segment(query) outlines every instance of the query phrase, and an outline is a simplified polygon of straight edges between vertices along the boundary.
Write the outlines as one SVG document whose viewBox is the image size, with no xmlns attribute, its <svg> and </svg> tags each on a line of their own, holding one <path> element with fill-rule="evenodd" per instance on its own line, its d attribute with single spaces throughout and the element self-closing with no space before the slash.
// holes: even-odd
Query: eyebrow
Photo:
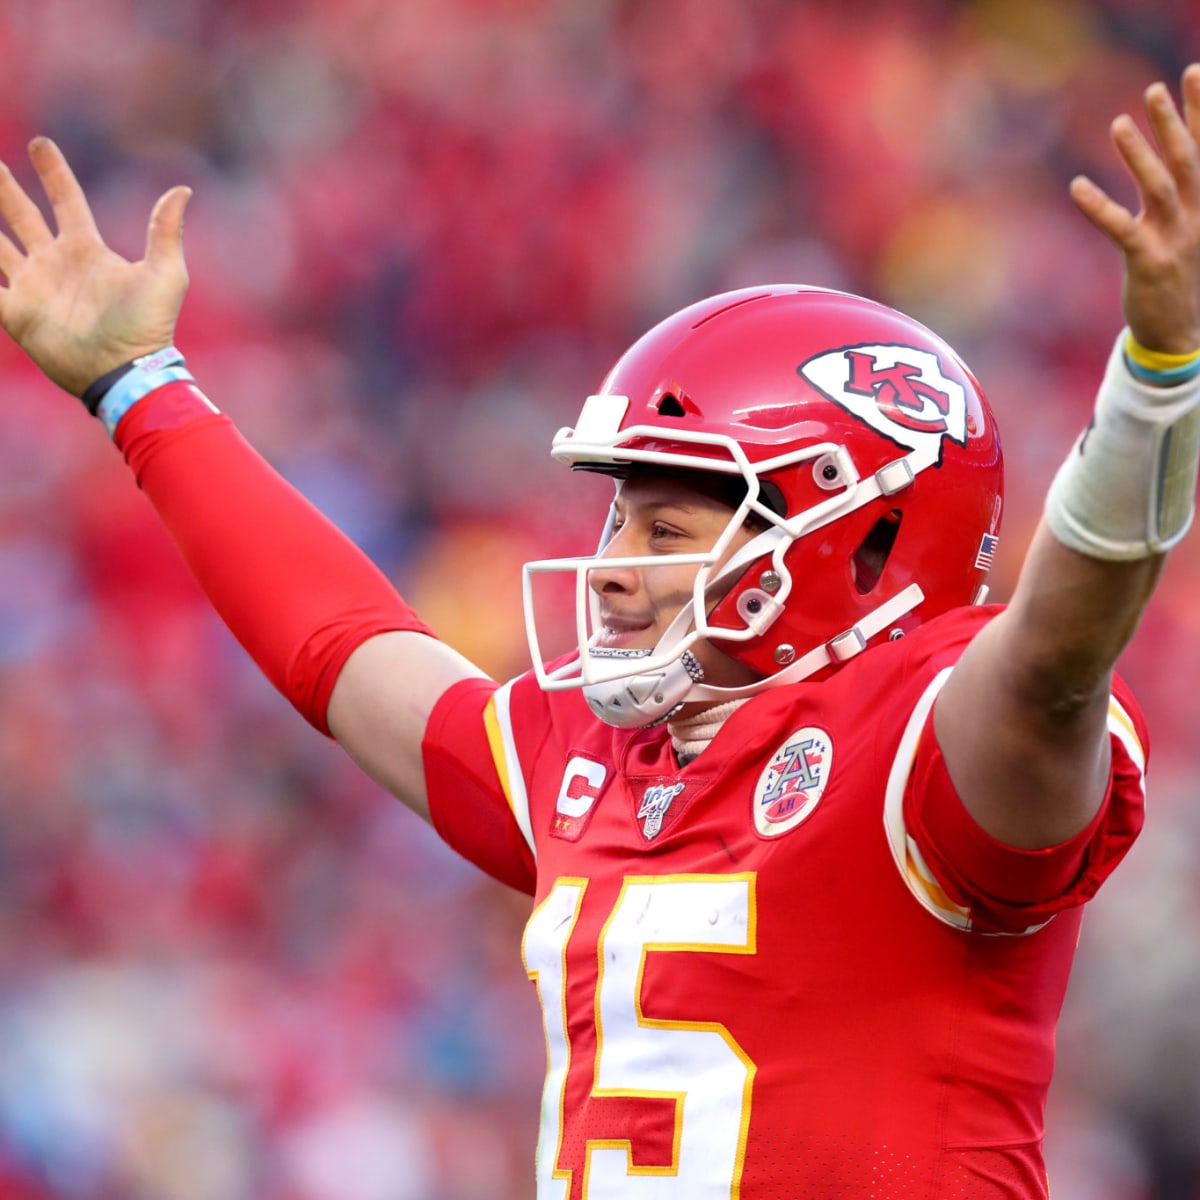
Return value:
<svg viewBox="0 0 1200 1200">
<path fill-rule="evenodd" d="M 671 510 L 688 515 L 695 515 L 699 510 L 697 506 L 683 501 L 673 500 L 650 500 L 645 502 L 635 501 L 632 506 L 650 516 L 665 510 Z M 622 506 L 622 502 L 619 498 L 615 503 L 619 510 Z M 624 506 L 629 507 L 631 502 L 625 501 Z"/>
</svg>

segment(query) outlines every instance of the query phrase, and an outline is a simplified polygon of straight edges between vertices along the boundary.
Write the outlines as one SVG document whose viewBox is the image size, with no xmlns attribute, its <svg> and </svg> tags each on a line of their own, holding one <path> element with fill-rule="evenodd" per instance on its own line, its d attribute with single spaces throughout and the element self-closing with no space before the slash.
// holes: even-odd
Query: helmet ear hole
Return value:
<svg viewBox="0 0 1200 1200">
<path fill-rule="evenodd" d="M 885 514 L 877 520 L 852 556 L 851 567 L 854 585 L 859 594 L 866 595 L 876 586 L 893 549 L 902 519 L 902 511 L 894 509 Z"/>
<path fill-rule="evenodd" d="M 788 517 L 787 504 L 783 492 L 779 486 L 770 480 L 760 479 L 760 498 L 765 506 L 779 517 Z"/>
</svg>

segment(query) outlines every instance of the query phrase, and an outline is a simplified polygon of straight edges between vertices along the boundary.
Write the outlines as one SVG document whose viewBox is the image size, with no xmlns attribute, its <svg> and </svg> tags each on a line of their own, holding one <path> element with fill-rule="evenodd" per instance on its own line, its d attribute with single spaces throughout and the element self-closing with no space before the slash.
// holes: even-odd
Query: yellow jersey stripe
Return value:
<svg viewBox="0 0 1200 1200">
<path fill-rule="evenodd" d="M 1139 775 L 1144 775 L 1146 763 L 1145 750 L 1140 741 L 1131 717 L 1115 697 L 1110 697 L 1108 712 L 1108 728 L 1120 741 L 1138 768 Z"/>
<path fill-rule="evenodd" d="M 909 836 L 907 842 L 906 874 L 910 889 L 917 887 L 921 888 L 942 919 L 963 928 L 969 928 L 971 921 L 971 910 L 967 907 L 957 904 L 944 891 L 924 861 L 918 848 Z"/>
<path fill-rule="evenodd" d="M 484 712 L 484 723 L 494 764 L 509 807 L 512 808 L 512 793 L 503 743 L 503 737 L 496 712 L 494 695 L 489 699 Z"/>
<path fill-rule="evenodd" d="M 508 805 L 525 841 L 536 861 L 537 851 L 533 836 L 528 796 L 511 722 L 510 699 L 514 681 L 510 681 L 493 693 L 484 711 L 484 723 L 494 763 Z"/>
</svg>

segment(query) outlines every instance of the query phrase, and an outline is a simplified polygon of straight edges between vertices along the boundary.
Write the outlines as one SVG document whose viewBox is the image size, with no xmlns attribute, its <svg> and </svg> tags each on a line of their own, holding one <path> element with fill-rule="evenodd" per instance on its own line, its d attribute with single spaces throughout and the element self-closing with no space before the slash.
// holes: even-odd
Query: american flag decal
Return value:
<svg viewBox="0 0 1200 1200">
<path fill-rule="evenodd" d="M 985 570 L 990 570 L 993 564 L 998 539 L 996 535 L 985 533 L 982 537 L 975 561 L 975 567 Z"/>
</svg>

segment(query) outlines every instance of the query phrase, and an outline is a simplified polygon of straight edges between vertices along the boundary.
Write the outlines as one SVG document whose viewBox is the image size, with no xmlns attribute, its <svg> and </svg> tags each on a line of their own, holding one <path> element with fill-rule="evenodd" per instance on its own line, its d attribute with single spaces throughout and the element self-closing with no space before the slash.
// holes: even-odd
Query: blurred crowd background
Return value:
<svg viewBox="0 0 1200 1200">
<path fill-rule="evenodd" d="M 1108 141 L 1108 120 L 1200 53 L 1196 0 L 908 0 L 833 4 L 750 0 L 0 0 L 0 154 L 27 184 L 26 140 L 49 132 L 75 161 L 112 246 L 138 257 L 152 199 L 176 181 L 195 188 L 186 231 L 192 286 L 178 340 L 205 388 L 271 461 L 369 552 L 442 636 L 501 677 L 526 667 L 518 581 L 524 559 L 592 549 L 603 494 L 549 460 L 547 446 L 632 337 L 675 308 L 719 289 L 786 280 L 859 290 L 919 316 L 956 344 L 990 393 L 1005 435 L 1009 501 L 992 594 L 1007 596 L 1051 474 L 1084 421 L 1120 316 L 1118 256 L 1072 207 L 1065 186 L 1081 170 L 1133 203 Z M 0 1198 L 15 1200 L 529 1200 L 544 1044 L 518 947 L 528 903 L 459 862 L 276 697 L 209 611 L 103 433 L 7 346 L 0 346 Z M 1090 912 L 1060 1034 L 1048 1149 L 1054 1200 L 1198 1200 L 1200 1188 L 1200 540 L 1175 555 L 1124 666 L 1154 731 L 1147 833 Z"/>
</svg>

